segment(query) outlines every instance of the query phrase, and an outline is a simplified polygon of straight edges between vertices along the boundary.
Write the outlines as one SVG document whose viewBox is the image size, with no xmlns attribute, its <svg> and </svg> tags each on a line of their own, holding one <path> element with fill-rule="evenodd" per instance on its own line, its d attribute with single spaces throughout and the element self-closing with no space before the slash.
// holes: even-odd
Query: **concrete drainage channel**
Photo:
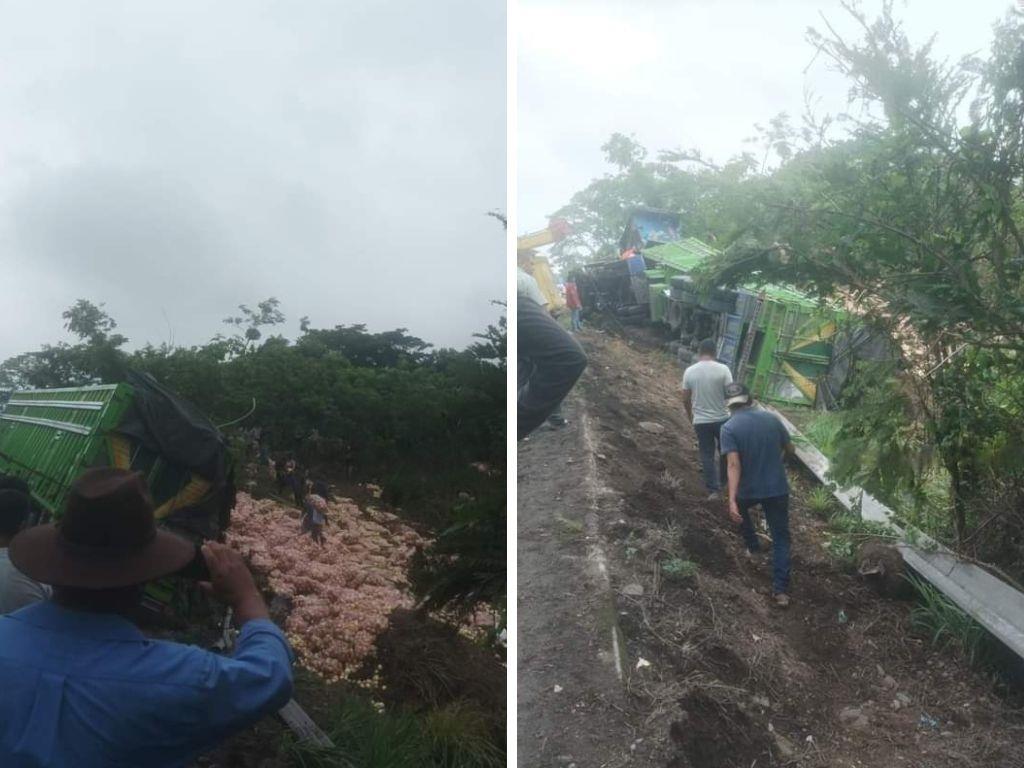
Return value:
<svg viewBox="0 0 1024 768">
<path fill-rule="evenodd" d="M 625 681 L 624 671 L 627 665 L 624 639 L 618 623 L 618 612 L 608 570 L 608 562 L 600 530 L 600 512 L 603 505 L 616 498 L 616 493 L 601 483 L 597 462 L 597 449 L 586 407 L 586 402 L 581 400 L 579 413 L 586 463 L 584 482 L 588 504 L 588 509 L 584 517 L 584 526 L 587 543 L 587 573 L 594 590 L 602 604 L 599 619 L 604 637 L 600 645 L 607 648 L 601 652 L 602 660 L 612 665 L 620 684 Z"/>
<path fill-rule="evenodd" d="M 906 563 L 1024 661 L 1024 593 L 975 564 L 959 559 L 954 553 L 921 532 L 911 542 L 904 531 L 893 523 L 893 511 L 859 487 L 836 488 L 830 483 L 828 459 L 804 437 L 793 424 L 774 408 L 761 406 L 779 417 L 789 432 L 799 440 L 796 449 L 797 456 L 825 487 L 831 487 L 833 495 L 847 510 L 854 511 L 866 520 L 883 523 L 903 539 L 896 544 Z"/>
</svg>

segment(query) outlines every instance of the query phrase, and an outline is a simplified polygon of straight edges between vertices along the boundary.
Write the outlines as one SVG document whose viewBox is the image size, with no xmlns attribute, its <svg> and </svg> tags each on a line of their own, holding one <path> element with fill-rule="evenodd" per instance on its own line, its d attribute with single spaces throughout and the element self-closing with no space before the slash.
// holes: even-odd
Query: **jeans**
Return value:
<svg viewBox="0 0 1024 768">
<path fill-rule="evenodd" d="M 726 421 L 719 422 L 695 424 L 694 428 L 697 435 L 703 478 L 707 489 L 711 492 L 718 492 L 727 482 L 727 463 L 724 457 L 719 456 L 720 432 Z M 716 455 L 719 463 L 717 474 L 715 468 Z"/>
<path fill-rule="evenodd" d="M 788 592 L 790 576 L 790 538 L 788 514 L 788 495 L 759 499 L 736 499 L 742 519 L 740 530 L 748 549 L 752 552 L 760 551 L 760 544 L 750 516 L 749 510 L 758 505 L 762 507 L 771 535 L 773 547 L 773 591 L 777 594 Z"/>
<path fill-rule="evenodd" d="M 571 309 L 571 329 L 574 331 L 580 331 L 582 326 L 581 321 L 581 311 L 580 307 L 575 309 Z"/>
<path fill-rule="evenodd" d="M 542 307 L 530 298 L 518 297 L 517 302 L 518 361 L 517 424 L 518 439 L 522 439 L 543 423 L 555 410 L 572 388 L 586 367 L 587 358 L 578 342 Z"/>
</svg>

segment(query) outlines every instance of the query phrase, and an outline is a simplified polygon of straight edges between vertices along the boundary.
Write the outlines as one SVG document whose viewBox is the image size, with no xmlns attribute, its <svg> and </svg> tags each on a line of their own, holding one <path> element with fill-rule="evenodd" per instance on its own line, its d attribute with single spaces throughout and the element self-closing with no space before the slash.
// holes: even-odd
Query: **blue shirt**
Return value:
<svg viewBox="0 0 1024 768">
<path fill-rule="evenodd" d="M 789 494 L 789 488 L 782 455 L 783 448 L 790 442 L 790 436 L 781 421 L 771 413 L 748 406 L 735 412 L 721 428 L 720 439 L 720 450 L 723 455 L 734 452 L 739 454 L 741 472 L 737 498 L 746 500 L 770 498 Z"/>
<path fill-rule="evenodd" d="M 288 703 L 292 689 L 291 652 L 282 631 L 269 620 L 251 620 L 242 627 L 233 657 L 221 656 L 193 646 L 146 639 L 134 625 L 120 616 L 73 611 L 45 601 L 0 618 L 0 765 L 4 768 L 37 768 L 48 766 L 155 768 L 184 766 L 197 755 Z"/>
</svg>

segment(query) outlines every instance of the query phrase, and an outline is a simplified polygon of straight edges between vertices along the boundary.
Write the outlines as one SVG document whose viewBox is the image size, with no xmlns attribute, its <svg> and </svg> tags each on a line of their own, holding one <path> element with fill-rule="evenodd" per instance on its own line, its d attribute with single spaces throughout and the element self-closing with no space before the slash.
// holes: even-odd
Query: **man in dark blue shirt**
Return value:
<svg viewBox="0 0 1024 768">
<path fill-rule="evenodd" d="M 182 766 L 227 737 L 286 705 L 292 690 L 291 653 L 284 635 L 269 619 L 267 608 L 240 554 L 211 541 L 202 549 L 212 580 L 205 586 L 232 607 L 241 630 L 233 656 L 222 656 L 191 646 L 147 639 L 129 619 L 146 581 L 179 571 L 196 556 L 193 543 L 155 527 L 152 502 L 138 473 L 102 467 L 88 471 L 75 482 L 59 525 L 35 526 L 16 535 L 8 548 L 13 565 L 32 579 L 55 586 L 53 600 L 26 607 L 0 618 L 0 766 L 11 768 L 83 767 L 166 768 Z"/>
<path fill-rule="evenodd" d="M 742 384 L 734 383 L 726 386 L 725 397 L 732 417 L 721 428 L 720 447 L 728 463 L 729 513 L 734 523 L 738 523 L 749 552 L 755 554 L 761 548 L 750 517 L 750 510 L 759 504 L 762 508 L 771 534 L 773 546 L 773 591 L 776 604 L 785 608 L 789 603 L 788 591 L 790 575 L 790 540 L 788 514 L 789 486 L 782 457 L 794 450 L 789 434 L 780 420 L 769 412 L 752 408 L 752 400 L 748 389 Z"/>
</svg>

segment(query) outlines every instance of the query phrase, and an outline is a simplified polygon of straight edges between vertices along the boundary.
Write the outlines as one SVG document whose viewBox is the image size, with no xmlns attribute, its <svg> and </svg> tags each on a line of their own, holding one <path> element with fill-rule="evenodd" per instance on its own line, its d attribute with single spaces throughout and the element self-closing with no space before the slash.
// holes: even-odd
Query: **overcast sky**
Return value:
<svg viewBox="0 0 1024 768">
<path fill-rule="evenodd" d="M 488 301 L 505 297 L 504 232 L 486 210 L 505 207 L 505 0 L 224 1 L 210 2 L 0 2 L 0 359 L 64 338 L 60 312 L 80 297 L 104 303 L 134 347 L 146 341 L 191 344 L 207 341 L 237 304 L 277 296 L 288 319 L 285 335 L 296 337 L 300 315 L 309 315 L 315 327 L 365 322 L 374 331 L 403 327 L 437 345 L 463 346 L 499 313 Z"/>
<path fill-rule="evenodd" d="M 804 74 L 814 52 L 804 39 L 807 26 L 822 28 L 820 12 L 842 33 L 854 26 L 835 0 L 521 0 L 518 21 L 518 225 L 521 232 L 544 227 L 547 217 L 595 178 L 611 171 L 599 148 L 613 132 L 632 134 L 651 151 L 696 147 L 721 162 L 749 147 L 742 141 L 754 133 L 752 126 L 786 110 L 799 127 L 806 88 L 821 100 L 818 109 L 834 113 L 845 108 L 848 85 L 820 59 Z M 935 50 L 945 57 L 988 50 L 992 24 L 1014 5 L 1006 0 L 896 0 L 895 8 L 913 42 L 922 43 L 936 33 Z M 865 0 L 863 9 L 874 12 L 882 6 L 879 0 Z"/>
</svg>

